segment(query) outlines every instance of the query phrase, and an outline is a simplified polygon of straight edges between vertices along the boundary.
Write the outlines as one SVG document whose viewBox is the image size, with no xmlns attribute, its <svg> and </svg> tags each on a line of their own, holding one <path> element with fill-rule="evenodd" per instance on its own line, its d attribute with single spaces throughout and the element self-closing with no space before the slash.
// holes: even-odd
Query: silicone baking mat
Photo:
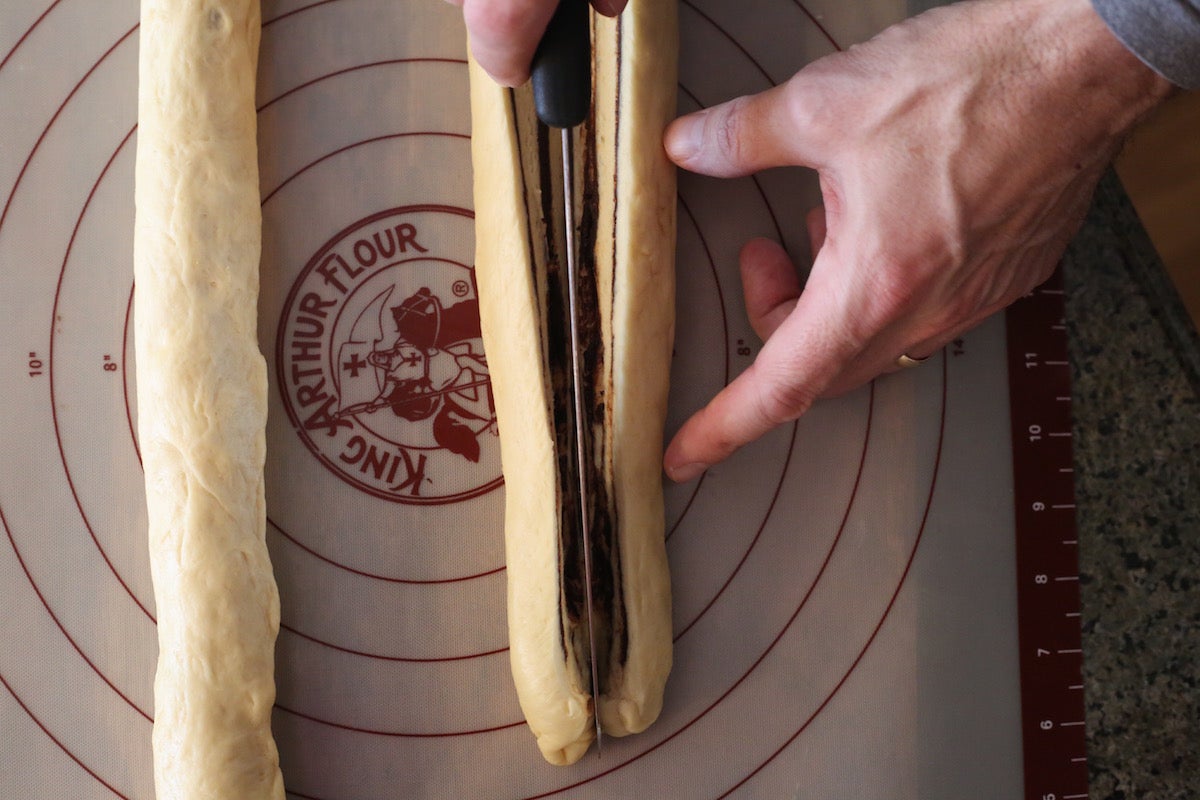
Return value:
<svg viewBox="0 0 1200 800">
<path fill-rule="evenodd" d="M 1021 797 L 1024 790 L 1013 464 L 1004 320 L 997 317 L 924 365 L 815 408 L 690 484 L 666 488 L 676 659 L 662 717 L 646 734 L 614 741 L 569 769 L 545 765 L 521 719 L 507 669 L 501 517 L 504 491 L 476 315 L 464 36 L 456 9 L 435 0 L 267 0 L 259 81 L 260 155 L 264 226 L 260 337 L 271 375 L 267 535 L 283 599 L 274 726 L 292 798 L 856 798 Z M 0 796 L 7 798 L 149 798 L 155 614 L 147 564 L 131 341 L 133 170 L 136 141 L 137 3 L 132 0 L 8 0 L 0 9 L 0 523 Z M 669 429 L 751 362 L 759 346 L 741 310 L 736 251 L 749 236 L 774 236 L 802 255 L 803 212 L 817 197 L 810 175 L 777 170 L 753 179 L 717 181 L 681 175 L 678 247 L 679 316 Z M 904 14 L 898 3 L 686 0 L 680 7 L 683 45 L 679 105 L 684 112 L 783 81 L 805 62 L 862 39 Z M 1062 388 L 1055 416 L 1017 420 L 1050 438 L 1069 436 Z M 404 305 L 437 316 L 437 330 L 409 331 L 397 325 Z M 1070 540 L 1062 537 L 1068 566 L 1030 581 L 1070 592 Z M 1059 644 L 1045 654 L 1077 675 L 1078 650 Z M 1070 527 L 1069 488 L 1043 509 Z M 1033 715 L 1024 707 L 1036 731 L 1076 722 Z"/>
</svg>

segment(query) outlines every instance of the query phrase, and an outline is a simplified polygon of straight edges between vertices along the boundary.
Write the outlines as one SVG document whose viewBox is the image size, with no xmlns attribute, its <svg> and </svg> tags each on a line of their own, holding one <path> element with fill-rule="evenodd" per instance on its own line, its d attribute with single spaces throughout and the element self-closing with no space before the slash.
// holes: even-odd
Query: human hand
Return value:
<svg viewBox="0 0 1200 800">
<path fill-rule="evenodd" d="M 529 78 L 531 61 L 538 44 L 560 0 L 446 0 L 451 3 L 462 7 L 473 57 L 499 84 L 512 87 L 521 85 Z M 608 16 L 617 16 L 623 9 L 629 0 L 589 0 L 596 12 Z"/>
<path fill-rule="evenodd" d="M 1172 89 L 1125 49 L 1084 0 L 979 0 L 940 8 L 895 26 L 868 42 L 809 64 L 784 85 L 681 118 L 668 128 L 664 142 L 673 161 L 692 171 L 715 176 L 739 176 L 773 166 L 802 165 L 818 170 L 824 205 L 807 218 L 815 261 L 803 291 L 791 260 L 779 245 L 763 240 L 752 241 L 741 251 L 741 270 L 748 318 L 764 344 L 754 363 L 683 425 L 667 449 L 663 464 L 671 479 L 685 482 L 771 429 L 801 416 L 817 398 L 844 393 L 895 367 L 900 354 L 925 357 L 1046 280 L 1082 220 L 1100 175 L 1128 130 Z"/>
</svg>

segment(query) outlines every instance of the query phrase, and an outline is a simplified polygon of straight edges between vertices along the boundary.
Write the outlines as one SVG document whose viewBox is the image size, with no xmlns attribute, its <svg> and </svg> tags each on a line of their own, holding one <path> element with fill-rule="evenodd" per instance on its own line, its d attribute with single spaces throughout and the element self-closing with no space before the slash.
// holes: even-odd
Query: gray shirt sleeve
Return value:
<svg viewBox="0 0 1200 800">
<path fill-rule="evenodd" d="M 1119 40 L 1152 69 L 1178 86 L 1188 89 L 1200 89 L 1200 0 L 1092 0 L 1094 8 Z"/>
</svg>

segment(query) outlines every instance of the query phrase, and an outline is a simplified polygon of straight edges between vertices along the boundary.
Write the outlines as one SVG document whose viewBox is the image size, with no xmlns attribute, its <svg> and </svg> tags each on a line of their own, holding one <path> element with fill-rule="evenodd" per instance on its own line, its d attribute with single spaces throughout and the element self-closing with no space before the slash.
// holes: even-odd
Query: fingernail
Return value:
<svg viewBox="0 0 1200 800">
<path fill-rule="evenodd" d="M 670 158 L 677 163 L 689 161 L 699 153 L 701 147 L 705 110 L 678 119 L 669 126 L 665 142 L 665 147 Z"/>
<path fill-rule="evenodd" d="M 692 462 L 686 464 L 675 466 L 667 466 L 666 471 L 671 480 L 677 483 L 684 483 L 690 481 L 699 476 L 710 466 L 702 462 Z"/>
<path fill-rule="evenodd" d="M 598 13 L 610 17 L 615 16 L 619 13 L 615 6 L 615 3 L 611 0 L 593 0 L 592 4 Z"/>
</svg>

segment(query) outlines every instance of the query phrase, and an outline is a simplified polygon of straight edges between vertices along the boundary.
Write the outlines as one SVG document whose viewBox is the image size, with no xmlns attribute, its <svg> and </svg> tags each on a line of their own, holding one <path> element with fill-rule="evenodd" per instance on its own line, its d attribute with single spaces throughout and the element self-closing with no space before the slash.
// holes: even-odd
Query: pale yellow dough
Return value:
<svg viewBox="0 0 1200 800">
<path fill-rule="evenodd" d="M 611 343 L 604 376 L 608 416 L 602 432 L 612 464 L 607 473 L 618 523 L 628 651 L 624 666 L 611 665 L 607 691 L 598 701 L 603 730 L 610 736 L 642 731 L 658 716 L 672 659 L 670 590 L 664 539 L 661 461 L 674 323 L 675 176 L 661 145 L 662 132 L 675 110 L 677 55 L 676 3 L 671 0 L 632 0 L 618 21 L 595 18 L 595 117 L 600 185 L 596 257 L 602 337 Z M 471 61 L 472 147 L 475 174 L 476 262 L 484 340 L 492 376 L 506 487 L 506 540 L 510 661 L 520 704 L 544 757 L 553 764 L 569 764 L 581 758 L 593 739 L 593 710 L 570 651 L 564 653 L 559 581 L 559 507 L 552 411 L 538 310 L 547 301 L 534 275 L 532 250 L 548 235 L 527 209 L 538 206 L 536 182 L 523 189 L 522 173 L 533 154 L 518 151 L 511 91 L 499 88 Z"/>
<path fill-rule="evenodd" d="M 258 0 L 143 0 L 141 7 L 135 245 L 135 329 L 139 431 L 150 523 L 149 542 L 159 636 L 153 732 L 155 786 L 158 800 L 282 800 L 284 790 L 270 724 L 274 695 L 274 645 L 279 623 L 278 596 L 266 550 L 263 476 L 267 387 L 264 361 L 257 347 L 256 318 L 261 230 L 254 97 L 260 18 Z"/>
</svg>

